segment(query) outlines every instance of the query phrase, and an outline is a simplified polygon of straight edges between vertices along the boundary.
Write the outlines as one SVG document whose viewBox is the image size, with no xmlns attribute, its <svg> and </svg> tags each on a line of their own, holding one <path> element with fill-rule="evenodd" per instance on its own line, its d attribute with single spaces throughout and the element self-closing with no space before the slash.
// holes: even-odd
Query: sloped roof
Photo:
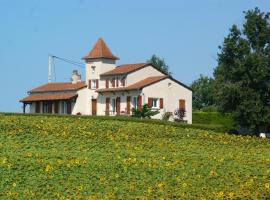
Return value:
<svg viewBox="0 0 270 200">
<path fill-rule="evenodd" d="M 110 92 L 123 91 L 134 90 L 141 89 L 147 86 L 157 82 L 165 79 L 169 77 L 167 76 L 152 76 L 137 82 L 129 86 L 125 87 L 110 88 L 102 89 L 98 89 L 95 91 L 100 92 Z"/>
<path fill-rule="evenodd" d="M 73 84 L 70 82 L 55 82 L 53 83 L 48 83 L 40 86 L 29 91 L 31 93 L 40 92 L 44 92 L 61 91 L 75 91 L 84 87 L 86 87 L 86 86 L 85 82 L 81 82 L 74 84 Z"/>
<path fill-rule="evenodd" d="M 20 100 L 20 102 L 27 102 L 42 101 L 59 100 L 67 100 L 77 96 L 79 94 L 75 93 L 57 93 L 55 94 L 32 94 Z"/>
<path fill-rule="evenodd" d="M 129 73 L 144 67 L 150 64 L 151 63 L 138 63 L 134 64 L 125 64 L 118 66 L 114 69 L 109 71 L 102 74 L 101 75 L 101 76 L 112 75 L 117 75 Z"/>
<path fill-rule="evenodd" d="M 114 60 L 118 60 L 119 58 L 112 54 L 112 53 L 102 38 L 99 38 L 97 42 L 95 44 L 91 51 L 85 56 L 81 59 L 87 60 L 88 59 L 90 59 L 105 58 Z"/>
</svg>

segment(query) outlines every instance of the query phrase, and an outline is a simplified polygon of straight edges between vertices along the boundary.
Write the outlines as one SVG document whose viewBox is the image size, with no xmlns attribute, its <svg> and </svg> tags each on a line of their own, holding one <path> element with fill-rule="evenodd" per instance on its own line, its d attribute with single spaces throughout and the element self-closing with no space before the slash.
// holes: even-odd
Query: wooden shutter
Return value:
<svg viewBox="0 0 270 200">
<path fill-rule="evenodd" d="M 89 80 L 89 86 L 88 84 L 90 90 L 91 88 L 91 80 Z"/>
<path fill-rule="evenodd" d="M 160 109 L 163 109 L 163 98 L 160 98 Z"/>
<path fill-rule="evenodd" d="M 180 99 L 179 102 L 179 109 L 185 109 L 185 100 L 184 99 Z"/>
<path fill-rule="evenodd" d="M 35 111 L 36 113 L 40 113 L 40 102 L 38 100 L 35 104 Z"/>
<path fill-rule="evenodd" d="M 138 109 L 141 110 L 142 108 L 142 97 L 140 96 L 138 96 Z"/>
<path fill-rule="evenodd" d="M 99 87 L 99 80 L 96 80 L 96 89 L 100 88 Z"/>
<path fill-rule="evenodd" d="M 116 83 L 116 87 L 119 87 L 119 80 L 117 76 Z"/>
<path fill-rule="evenodd" d="M 121 99 L 122 98 L 118 97 L 116 99 L 116 111 L 117 115 L 120 115 L 120 107 Z"/>
<path fill-rule="evenodd" d="M 112 87 L 115 87 L 115 78 L 113 78 L 112 81 Z"/>
<path fill-rule="evenodd" d="M 148 105 L 151 109 L 152 107 L 152 98 L 148 98 Z"/>
<path fill-rule="evenodd" d="M 110 99 L 108 96 L 106 99 L 106 107 L 105 114 L 108 115 L 109 115 L 109 109 Z"/>
<path fill-rule="evenodd" d="M 128 115 L 129 113 L 130 115 L 130 105 L 131 97 L 129 96 L 127 96 L 127 111 L 126 109 Z"/>
<path fill-rule="evenodd" d="M 106 81 L 105 85 L 107 85 L 104 87 L 109 88 L 109 80 L 107 78 Z"/>
</svg>

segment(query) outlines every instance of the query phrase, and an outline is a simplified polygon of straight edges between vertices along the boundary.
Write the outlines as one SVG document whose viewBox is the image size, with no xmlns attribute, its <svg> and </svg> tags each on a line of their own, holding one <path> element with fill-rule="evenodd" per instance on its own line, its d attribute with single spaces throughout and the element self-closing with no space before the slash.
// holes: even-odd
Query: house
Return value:
<svg viewBox="0 0 270 200">
<path fill-rule="evenodd" d="M 86 82 L 82 81 L 78 71 L 73 71 L 71 82 L 57 82 L 44 84 L 27 92 L 30 95 L 20 100 L 25 106 L 30 104 L 30 113 L 42 113 L 95 115 L 131 115 L 132 108 L 136 108 L 140 109 L 144 104 L 148 104 L 153 110 L 158 109 L 160 113 L 152 117 L 160 120 L 165 112 L 174 112 L 177 108 L 186 109 L 186 114 L 185 119 L 188 123 L 192 123 L 192 92 L 189 87 L 172 77 L 165 74 L 156 68 L 153 64 L 149 63 L 123 64 L 116 67 L 116 61 L 120 59 L 112 54 L 105 42 L 100 38 L 89 53 L 83 57 L 85 64 L 85 72 Z"/>
</svg>

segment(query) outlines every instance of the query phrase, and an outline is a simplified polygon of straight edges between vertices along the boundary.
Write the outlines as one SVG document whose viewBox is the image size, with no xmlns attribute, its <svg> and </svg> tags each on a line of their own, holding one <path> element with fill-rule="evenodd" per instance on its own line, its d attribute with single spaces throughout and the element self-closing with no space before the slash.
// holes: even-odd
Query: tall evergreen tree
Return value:
<svg viewBox="0 0 270 200">
<path fill-rule="evenodd" d="M 214 72 L 215 82 L 215 95 L 217 104 L 221 112 L 233 112 L 236 121 L 241 127 L 245 127 L 254 132 L 258 132 L 262 126 L 270 126 L 270 26 L 269 13 L 261 12 L 257 7 L 256 9 L 245 12 L 245 22 L 241 31 L 235 24 L 231 27 L 229 35 L 224 40 L 223 45 L 219 47 L 221 51 L 218 55 L 218 65 Z"/>
</svg>

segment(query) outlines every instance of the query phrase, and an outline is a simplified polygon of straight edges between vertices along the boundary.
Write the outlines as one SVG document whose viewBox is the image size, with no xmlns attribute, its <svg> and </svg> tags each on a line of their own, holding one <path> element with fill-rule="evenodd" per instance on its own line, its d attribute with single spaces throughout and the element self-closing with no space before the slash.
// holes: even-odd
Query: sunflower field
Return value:
<svg viewBox="0 0 270 200">
<path fill-rule="evenodd" d="M 269 140 L 246 136 L 238 136 L 191 128 L 173 126 L 166 124 L 157 124 L 140 121 L 127 121 L 105 119 L 101 118 L 81 117 L 29 115 L 10 115 L 0 114 L 0 199 L 265 199 L 270 197 L 270 145 Z"/>
</svg>

